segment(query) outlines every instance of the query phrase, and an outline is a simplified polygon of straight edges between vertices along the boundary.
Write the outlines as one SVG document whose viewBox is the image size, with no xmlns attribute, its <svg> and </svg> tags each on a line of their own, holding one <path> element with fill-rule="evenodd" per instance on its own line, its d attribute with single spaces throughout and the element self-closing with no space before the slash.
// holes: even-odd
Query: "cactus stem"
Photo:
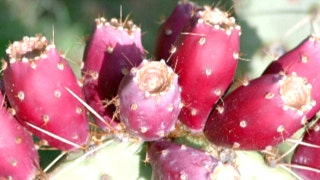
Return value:
<svg viewBox="0 0 320 180">
<path fill-rule="evenodd" d="M 50 178 L 51 180 L 55 180 L 56 179 L 62 175 L 66 172 L 71 169 L 78 164 L 83 161 L 86 160 L 87 157 L 103 148 L 109 145 L 115 141 L 113 140 L 109 140 L 93 149 L 89 150 L 71 163 L 67 168 L 65 168 L 58 173 L 51 177 Z"/>
</svg>

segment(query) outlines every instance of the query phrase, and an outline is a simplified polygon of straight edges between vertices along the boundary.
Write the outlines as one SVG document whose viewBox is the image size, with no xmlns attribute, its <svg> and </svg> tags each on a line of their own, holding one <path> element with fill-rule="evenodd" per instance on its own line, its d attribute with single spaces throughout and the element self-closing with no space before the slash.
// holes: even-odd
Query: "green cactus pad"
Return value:
<svg viewBox="0 0 320 180">
<path fill-rule="evenodd" d="M 260 153 L 252 151 L 237 151 L 236 153 L 237 157 L 236 160 L 236 164 L 240 173 L 242 179 L 251 180 L 257 180 L 255 179 L 264 180 L 274 179 L 289 180 L 295 180 L 296 178 L 287 170 L 281 167 L 269 167 L 265 162 L 263 158 Z"/>
<path fill-rule="evenodd" d="M 151 168 L 149 164 L 144 162 L 145 154 L 146 152 L 144 144 L 139 142 L 117 142 L 113 140 L 110 140 L 99 146 L 94 149 L 90 150 L 85 153 L 84 152 L 77 154 L 77 158 L 73 158 L 70 160 L 65 159 L 60 165 L 49 174 L 50 180 L 71 180 L 69 179 L 86 180 L 90 179 L 93 180 L 106 180 L 112 179 L 116 180 L 120 179 L 133 180 L 139 179 L 140 180 L 146 180 L 151 179 Z"/>
</svg>

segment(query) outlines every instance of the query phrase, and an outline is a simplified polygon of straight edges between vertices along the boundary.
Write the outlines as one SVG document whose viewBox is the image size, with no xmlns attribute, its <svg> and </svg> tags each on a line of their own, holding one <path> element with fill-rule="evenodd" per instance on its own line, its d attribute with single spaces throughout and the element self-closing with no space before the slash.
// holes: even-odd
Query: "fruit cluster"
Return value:
<svg viewBox="0 0 320 180">
<path fill-rule="evenodd" d="M 290 164 L 295 175 L 304 179 L 320 179 L 318 154 L 320 142 L 318 138 L 320 124 L 313 120 L 320 108 L 320 75 L 317 71 L 320 67 L 320 38 L 316 35 L 311 35 L 293 49 L 271 63 L 260 77 L 243 83 L 239 87 L 232 86 L 240 55 L 240 41 L 241 29 L 229 12 L 207 6 L 201 6 L 186 0 L 181 0 L 167 19 L 160 26 L 156 40 L 154 58 L 148 58 L 141 41 L 141 29 L 130 20 L 120 21 L 116 19 L 97 18 L 91 35 L 84 52 L 81 79 L 78 79 L 63 55 L 59 54 L 57 48 L 43 36 L 26 37 L 9 45 L 6 51 L 7 56 L 3 62 L 3 94 L 0 98 L 2 104 L 0 110 L 1 128 L 0 149 L 0 179 L 20 180 L 41 179 L 57 179 L 60 167 L 51 172 L 45 172 L 39 164 L 40 160 L 33 138 L 42 146 L 49 146 L 71 154 L 80 152 L 85 154 L 73 161 L 85 161 L 98 155 L 98 151 L 106 145 L 111 146 L 129 148 L 125 143 L 129 142 L 146 148 L 145 161 L 152 166 L 152 179 L 241 179 L 245 176 L 235 159 L 242 155 L 234 151 L 262 151 L 271 153 L 277 145 L 292 136 L 301 128 L 313 124 L 295 150 Z M 97 173 L 100 179 L 115 178 L 105 169 L 103 173 Z"/>
</svg>

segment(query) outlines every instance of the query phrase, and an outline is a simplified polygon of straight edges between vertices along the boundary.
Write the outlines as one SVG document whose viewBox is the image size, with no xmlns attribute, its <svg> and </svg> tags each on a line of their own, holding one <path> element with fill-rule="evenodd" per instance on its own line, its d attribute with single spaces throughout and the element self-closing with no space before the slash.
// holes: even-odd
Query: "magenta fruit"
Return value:
<svg viewBox="0 0 320 180">
<path fill-rule="evenodd" d="M 319 171 L 320 167 L 320 159 L 318 158 L 320 153 L 320 122 L 317 122 L 313 127 L 307 130 L 303 138 L 302 142 L 307 143 L 314 146 L 309 146 L 302 144 L 297 146 L 291 160 L 291 164 L 293 165 L 292 169 L 302 178 L 305 180 L 309 180 L 320 179 L 320 175 Z M 313 170 L 316 168 L 317 172 Z M 298 165 L 301 168 L 297 168 Z"/>
<path fill-rule="evenodd" d="M 192 17 L 196 10 L 197 9 L 196 4 L 187 0 L 180 0 L 174 9 L 172 13 L 161 25 L 158 31 L 156 39 L 155 48 L 155 58 L 161 60 L 159 59 L 163 59 L 167 60 L 171 54 L 171 50 L 173 46 L 176 39 L 183 28 L 185 24 L 187 24 Z"/>
<path fill-rule="evenodd" d="M 148 159 L 152 167 L 153 171 L 153 177 L 158 180 L 165 180 L 169 179 L 171 180 L 192 179 L 199 180 L 224 179 L 238 179 L 239 175 L 233 166 L 229 165 L 225 165 L 221 164 L 218 160 L 204 151 L 183 145 L 179 145 L 169 141 L 157 141 L 151 145 L 151 147 L 148 152 Z"/>
<path fill-rule="evenodd" d="M 0 109 L 0 137 L 0 179 L 26 180 L 34 179 L 39 169 L 39 156 L 34 144 L 32 137 L 28 131 L 9 113 L 5 107 L 3 107 L 4 102 L 4 98 L 0 92 L 0 100 L 1 104 Z"/>
<path fill-rule="evenodd" d="M 179 84 L 182 89 L 181 95 L 184 106 L 179 116 L 182 122 L 187 125 L 190 129 L 197 131 L 201 131 L 204 127 L 209 114 L 217 101 L 221 98 L 231 83 L 237 66 L 238 61 L 240 26 L 236 25 L 233 17 L 229 17 L 228 13 L 206 7 L 202 10 L 199 10 L 191 20 L 184 28 L 180 34 L 175 44 L 176 50 L 172 57 L 172 61 L 169 62 L 171 66 L 179 76 Z"/>
<path fill-rule="evenodd" d="M 312 35 L 304 40 L 304 41 L 295 48 L 282 56 L 277 60 L 274 61 L 268 66 L 263 74 L 271 74 L 276 73 L 283 72 L 287 74 L 295 73 L 299 76 L 306 78 L 312 86 L 312 91 L 311 95 L 316 103 L 314 107 L 309 112 L 307 115 L 307 119 L 311 118 L 319 111 L 320 107 L 320 75 L 319 71 L 320 67 L 320 46 L 319 37 Z"/>
<path fill-rule="evenodd" d="M 96 118 L 96 123 L 104 130 L 110 129 L 110 125 L 115 126 L 119 123 L 118 122 L 114 115 L 115 113 L 116 107 L 112 102 L 117 94 L 118 87 L 122 78 L 129 72 L 131 68 L 140 64 L 144 56 L 144 50 L 141 43 L 141 30 L 131 20 L 124 23 L 119 22 L 115 19 L 111 19 L 109 22 L 102 18 L 95 19 L 95 26 L 91 38 L 87 44 L 84 55 L 84 65 L 83 70 L 84 90 L 87 102 L 96 112 L 104 118 L 105 122 L 104 122 Z"/>
<path fill-rule="evenodd" d="M 165 64 L 164 60 L 158 61 L 149 61 L 145 60 L 137 67 L 131 69 L 130 73 L 123 78 L 119 87 L 119 91 L 118 93 L 120 102 L 119 111 L 120 120 L 124 123 L 129 131 L 146 141 L 151 141 L 159 139 L 167 135 L 173 129 L 179 113 L 181 109 L 180 89 L 178 85 L 178 77 L 169 66 Z"/>
<path fill-rule="evenodd" d="M 58 52 L 54 44 L 49 44 L 44 36 L 39 35 L 35 37 L 24 37 L 22 41 L 17 41 L 10 45 L 7 51 L 8 61 L 4 73 L 4 82 L 7 95 L 11 105 L 16 114 L 16 117 L 32 132 L 38 137 L 47 141 L 49 145 L 64 150 L 71 150 L 85 145 L 89 137 L 89 128 L 88 115 L 84 106 L 72 95 L 66 90 L 69 89 L 80 98 L 84 98 L 82 90 L 73 71 L 67 62 Z"/>
<path fill-rule="evenodd" d="M 314 102 L 311 96 L 312 88 L 305 78 L 300 77 L 294 74 L 290 75 L 274 74 L 268 74 L 260 77 L 238 88 L 229 94 L 210 116 L 207 122 L 204 132 L 209 141 L 219 146 L 230 147 L 248 150 L 261 150 L 278 144 L 295 133 L 306 121 L 306 114 L 314 106 Z"/>
</svg>

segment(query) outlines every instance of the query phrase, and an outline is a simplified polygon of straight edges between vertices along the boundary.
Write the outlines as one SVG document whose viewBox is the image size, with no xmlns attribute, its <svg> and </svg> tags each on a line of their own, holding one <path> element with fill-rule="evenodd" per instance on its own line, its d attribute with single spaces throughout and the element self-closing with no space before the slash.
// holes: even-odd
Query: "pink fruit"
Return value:
<svg viewBox="0 0 320 180">
<path fill-rule="evenodd" d="M 7 110 L 3 105 L 4 103 L 5 105 L 4 98 L 0 92 L 0 101 L 2 105 L 0 107 L 0 144 L 0 179 L 26 180 L 34 179 L 39 169 L 39 157 L 32 138 L 30 134 L 26 130 Z"/>
<path fill-rule="evenodd" d="M 129 131 L 146 141 L 151 141 L 159 139 L 165 136 L 173 129 L 181 108 L 180 90 L 178 84 L 178 77 L 169 66 L 166 65 L 164 61 L 150 61 L 144 60 L 138 67 L 132 68 L 129 74 L 124 77 L 120 84 L 118 93 L 120 102 L 119 109 L 120 120 L 124 123 Z"/>
<path fill-rule="evenodd" d="M 170 65 L 179 76 L 179 84 L 182 89 L 181 95 L 184 106 L 182 109 L 180 116 L 181 121 L 191 129 L 197 131 L 201 131 L 204 127 L 206 121 L 214 105 L 225 92 L 231 83 L 237 66 L 238 60 L 240 27 L 235 24 L 234 18 L 228 16 L 228 14 L 217 9 L 211 9 L 208 7 L 204 7 L 204 10 L 199 10 L 190 22 L 184 28 L 180 34 L 175 44 L 176 50 L 171 59 Z"/>
<path fill-rule="evenodd" d="M 315 105 L 311 96 L 312 89 L 311 85 L 305 79 L 294 74 L 289 75 L 275 74 L 268 74 L 260 77 L 238 88 L 229 94 L 210 116 L 206 124 L 204 132 L 209 141 L 218 146 L 230 147 L 249 150 L 261 150 L 276 145 L 294 134 L 306 121 L 306 113 Z"/>
<path fill-rule="evenodd" d="M 305 180 L 309 180 L 320 179 L 320 175 L 319 171 L 320 167 L 320 159 L 318 158 L 320 153 L 320 122 L 316 123 L 311 129 L 307 130 L 306 134 L 304 136 L 302 142 L 307 143 L 314 146 L 299 145 L 296 149 L 292 158 L 291 163 L 293 165 L 293 169 L 301 178 Z M 317 170 L 318 172 L 313 171 L 311 170 L 312 168 Z M 300 168 L 296 168 L 296 166 L 300 166 Z"/>
<path fill-rule="evenodd" d="M 131 20 L 124 23 L 119 22 L 115 19 L 111 19 L 109 22 L 102 18 L 95 19 L 95 26 L 89 42 L 87 43 L 84 55 L 83 80 L 84 78 L 84 90 L 87 102 L 96 112 L 104 118 L 105 122 L 104 122 L 96 118 L 96 122 L 102 129 L 107 130 L 110 124 L 117 125 L 118 121 L 114 117 L 116 107 L 111 102 L 116 97 L 119 84 L 122 78 L 129 72 L 131 68 L 139 65 L 143 58 L 144 54 L 144 50 L 141 43 L 141 30 Z"/>
<path fill-rule="evenodd" d="M 156 59 L 163 59 L 167 60 L 169 57 L 171 53 L 170 52 L 177 37 L 181 31 L 185 24 L 187 24 L 195 12 L 196 8 L 196 6 L 194 3 L 187 0 L 183 0 L 179 1 L 172 13 L 161 25 L 158 31 L 155 46 L 155 55 Z"/>
<path fill-rule="evenodd" d="M 84 106 L 72 95 L 66 90 L 69 89 L 80 98 L 84 98 L 82 90 L 78 83 L 77 79 L 71 68 L 64 58 L 59 54 L 54 44 L 48 44 L 45 37 L 39 35 L 35 37 L 24 37 L 22 41 L 17 41 L 10 45 L 7 51 L 8 61 L 4 73 L 4 80 L 6 92 L 11 106 L 15 110 L 17 118 L 31 131 L 38 137 L 47 141 L 49 145 L 64 150 L 71 150 L 77 148 L 87 143 L 89 135 L 88 115 Z M 56 136 L 64 140 L 54 137 Z"/>
<path fill-rule="evenodd" d="M 200 180 L 213 179 L 214 170 L 218 164 L 218 160 L 203 151 L 182 145 L 180 145 L 167 141 L 157 141 L 151 145 L 151 147 L 148 152 L 148 158 L 153 170 L 153 175 L 155 179 L 162 180 L 174 180 L 189 179 Z"/>
<path fill-rule="evenodd" d="M 267 68 L 263 74 L 271 74 L 276 73 L 283 72 L 287 74 L 295 73 L 299 76 L 306 78 L 312 86 L 312 90 L 311 97 L 315 100 L 316 104 L 312 109 L 307 115 L 307 119 L 309 119 L 315 115 L 319 111 L 320 107 L 320 75 L 319 71 L 320 67 L 320 44 L 319 37 L 311 36 L 307 38 L 300 44 L 295 48 L 284 55 L 277 60 L 273 61 Z"/>
</svg>

